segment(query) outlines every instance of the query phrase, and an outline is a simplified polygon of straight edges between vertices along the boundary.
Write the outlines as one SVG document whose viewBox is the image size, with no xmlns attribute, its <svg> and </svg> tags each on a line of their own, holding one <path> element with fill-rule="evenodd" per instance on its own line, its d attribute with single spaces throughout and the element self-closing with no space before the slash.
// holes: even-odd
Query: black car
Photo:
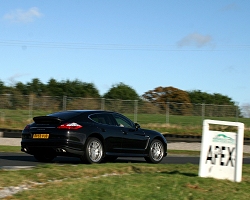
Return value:
<svg viewBox="0 0 250 200">
<path fill-rule="evenodd" d="M 71 156 L 81 158 L 84 162 L 91 163 L 99 163 L 103 161 L 113 161 L 119 157 L 144 157 L 147 162 L 154 163 L 158 163 L 162 161 L 163 157 L 167 155 L 167 142 L 161 133 L 151 130 L 141 129 L 139 124 L 133 122 L 125 116 L 115 112 L 96 110 L 70 110 L 50 114 L 46 116 L 33 117 L 34 122 L 26 126 L 22 132 L 21 151 L 33 155 L 39 161 L 46 162 L 50 162 L 57 156 Z"/>
</svg>

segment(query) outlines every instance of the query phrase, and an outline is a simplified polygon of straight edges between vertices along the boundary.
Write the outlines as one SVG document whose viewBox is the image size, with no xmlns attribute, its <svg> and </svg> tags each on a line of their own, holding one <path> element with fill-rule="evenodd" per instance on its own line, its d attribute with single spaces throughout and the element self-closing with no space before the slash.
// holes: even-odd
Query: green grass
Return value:
<svg viewBox="0 0 250 200">
<path fill-rule="evenodd" d="M 186 116 L 170 115 L 168 121 L 166 119 L 166 115 L 160 114 L 139 114 L 137 118 L 138 123 L 140 124 L 142 128 L 147 128 L 156 130 L 162 133 L 174 134 L 185 135 L 192 135 L 201 136 L 202 134 L 202 127 L 203 119 L 199 116 Z M 241 122 L 245 124 L 245 130 L 244 134 L 246 138 L 247 137 L 250 138 L 250 118 L 240 118 L 236 119 L 235 117 L 207 117 L 204 119 L 219 120 L 224 121 Z M 128 115 L 125 115 L 131 119 L 133 119 L 133 115 L 126 114 Z M 169 122 L 170 123 L 166 123 L 166 121 Z"/>
<path fill-rule="evenodd" d="M 241 184 L 225 180 L 218 180 L 210 178 L 202 178 L 198 177 L 199 165 L 187 164 L 180 165 L 172 164 L 157 164 L 157 165 L 142 163 L 144 164 L 134 163 L 106 163 L 93 165 L 79 164 L 75 165 L 69 164 L 46 164 L 38 166 L 34 168 L 23 170 L 0 170 L 0 190 L 5 187 L 16 186 L 24 186 L 30 188 L 5 199 L 105 199 L 123 199 L 127 200 L 134 199 L 196 199 L 249 199 L 250 196 L 248 191 L 250 180 L 250 165 L 243 165 L 243 176 Z M 201 152 L 197 151 L 169 150 L 168 152 L 169 156 L 181 154 L 182 155 L 199 156 Z M 20 147 L 6 146 L 0 146 L 0 152 L 20 152 Z"/>
<path fill-rule="evenodd" d="M 237 183 L 226 180 L 218 180 L 210 178 L 202 178 L 198 177 L 198 165 L 188 164 L 179 165 L 169 164 L 159 164 L 155 165 L 149 164 L 113 163 L 107 163 L 98 165 L 86 165 L 82 164 L 74 165 L 69 164 L 65 165 L 52 164 L 42 165 L 30 170 L 20 170 L 16 171 L 0 170 L 0 187 L 16 186 L 25 185 L 30 188 L 6 199 L 105 199 L 120 199 L 124 200 L 137 199 L 171 199 L 249 199 L 250 165 L 243 165 L 243 178 L 241 183 Z"/>
<path fill-rule="evenodd" d="M 166 120 L 166 115 L 162 114 L 137 114 L 137 122 L 140 123 L 142 128 L 153 129 L 163 133 L 175 134 L 188 135 L 202 135 L 202 124 L 203 120 L 201 116 L 186 116 L 170 115 Z M 18 110 L 0 109 L 0 128 L 18 129 L 21 130 L 29 123 L 31 123 L 34 116 L 46 115 L 55 111 L 50 111 L 36 110 L 31 113 L 27 110 Z M 245 124 L 245 137 L 250 137 L 250 118 L 221 117 L 205 117 L 205 119 L 209 119 L 227 121 L 236 121 L 241 122 Z M 128 117 L 134 121 L 134 114 L 128 114 L 124 113 L 124 115 Z"/>
<path fill-rule="evenodd" d="M 137 119 L 138 122 L 143 124 L 158 123 L 159 123 L 163 124 L 167 122 L 170 124 L 182 125 L 201 126 L 203 122 L 203 120 L 201 116 L 190 116 L 174 115 L 170 115 L 167 121 L 166 116 L 167 115 L 161 114 L 138 114 Z M 248 127 L 250 127 L 250 118 L 244 118 L 226 117 L 205 117 L 204 119 L 220 120 L 225 121 L 236 121 L 244 123 Z M 124 114 L 128 117 L 133 120 L 134 118 L 133 114 Z"/>
<path fill-rule="evenodd" d="M 21 150 L 21 147 L 19 146 L 8 146 L 0 145 L 0 152 L 11 152 L 14 153 L 12 152 L 18 153 L 16 152 L 21 152 L 20 148 Z"/>
</svg>

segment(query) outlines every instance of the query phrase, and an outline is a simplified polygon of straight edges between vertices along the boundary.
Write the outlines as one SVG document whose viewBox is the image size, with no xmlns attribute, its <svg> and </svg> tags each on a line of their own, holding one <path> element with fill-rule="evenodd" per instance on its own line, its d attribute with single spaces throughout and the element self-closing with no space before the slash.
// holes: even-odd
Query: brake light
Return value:
<svg viewBox="0 0 250 200">
<path fill-rule="evenodd" d="M 24 129 L 25 130 L 29 130 L 30 129 L 30 125 L 26 125 Z"/>
<path fill-rule="evenodd" d="M 56 128 L 60 129 L 75 130 L 82 128 L 82 126 L 74 122 L 72 123 L 66 123 L 59 126 Z"/>
</svg>

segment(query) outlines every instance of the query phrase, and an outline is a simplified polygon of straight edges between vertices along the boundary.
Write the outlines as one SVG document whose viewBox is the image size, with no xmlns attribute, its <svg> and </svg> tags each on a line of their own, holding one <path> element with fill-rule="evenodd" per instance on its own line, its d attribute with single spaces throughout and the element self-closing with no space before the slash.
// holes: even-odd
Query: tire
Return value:
<svg viewBox="0 0 250 200">
<path fill-rule="evenodd" d="M 36 160 L 38 160 L 40 162 L 50 162 L 57 156 L 53 154 L 48 155 L 50 154 L 35 154 L 34 156 Z"/>
<path fill-rule="evenodd" d="M 164 156 L 164 148 L 163 144 L 160 140 L 156 139 L 154 140 L 153 140 L 150 146 L 149 153 L 148 157 L 145 157 L 145 159 L 148 163 L 152 163 L 156 164 L 161 162 Z"/>
<path fill-rule="evenodd" d="M 90 138 L 87 140 L 84 154 L 83 159 L 84 161 L 90 164 L 99 163 L 102 161 L 104 153 L 103 146 L 102 142 L 97 138 L 93 138 L 95 137 L 91 138 Z"/>
</svg>

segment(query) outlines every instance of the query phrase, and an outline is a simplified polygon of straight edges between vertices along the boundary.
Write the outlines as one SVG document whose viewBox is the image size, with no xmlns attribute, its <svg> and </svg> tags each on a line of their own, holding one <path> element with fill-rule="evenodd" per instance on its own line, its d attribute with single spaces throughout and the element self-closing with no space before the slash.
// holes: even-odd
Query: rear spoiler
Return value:
<svg viewBox="0 0 250 200">
<path fill-rule="evenodd" d="M 33 119 L 36 124 L 58 124 L 62 122 L 62 119 L 56 117 L 48 116 L 37 116 L 39 117 L 34 117 Z"/>
</svg>

